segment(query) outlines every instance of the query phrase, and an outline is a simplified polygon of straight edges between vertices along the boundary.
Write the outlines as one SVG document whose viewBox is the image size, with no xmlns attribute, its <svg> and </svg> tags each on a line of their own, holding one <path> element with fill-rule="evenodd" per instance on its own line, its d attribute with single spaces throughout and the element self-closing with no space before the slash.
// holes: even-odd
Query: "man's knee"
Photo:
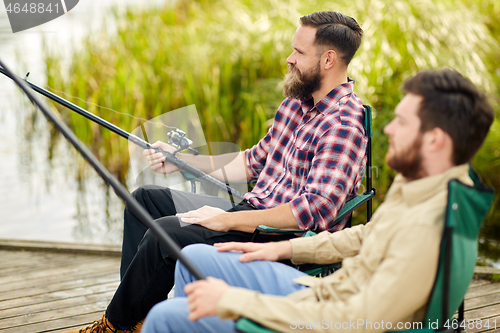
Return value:
<svg viewBox="0 0 500 333">
<path fill-rule="evenodd" d="M 214 246 L 205 244 L 193 244 L 187 246 L 182 249 L 182 253 L 191 261 L 206 262 L 210 262 L 211 260 L 217 252 L 216 248 Z"/>
<path fill-rule="evenodd" d="M 132 192 L 131 194 L 137 201 L 141 202 L 145 201 L 143 199 L 146 197 L 148 197 L 150 192 L 154 190 L 154 189 L 158 187 L 155 185 L 145 185 L 141 186 Z"/>
</svg>

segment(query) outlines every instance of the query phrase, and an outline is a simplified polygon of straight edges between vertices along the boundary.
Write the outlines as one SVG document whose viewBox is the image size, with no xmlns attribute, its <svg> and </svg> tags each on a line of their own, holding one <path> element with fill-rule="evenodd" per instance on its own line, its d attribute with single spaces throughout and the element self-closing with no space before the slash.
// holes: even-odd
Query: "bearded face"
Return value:
<svg viewBox="0 0 500 333">
<path fill-rule="evenodd" d="M 423 134 L 419 133 L 418 135 L 410 146 L 405 148 L 399 149 L 392 147 L 387 152 L 385 159 L 389 167 L 402 174 L 406 179 L 413 180 L 419 179 L 425 176 L 422 166 L 422 159 L 421 150 Z"/>
<path fill-rule="evenodd" d="M 318 62 L 316 66 L 310 70 L 301 72 L 295 65 L 288 63 L 288 69 L 289 73 L 285 76 L 284 83 L 284 95 L 289 98 L 295 99 L 299 99 L 303 100 L 309 98 L 312 94 L 314 92 L 320 89 L 321 85 L 321 76 L 320 63 L 318 58 Z"/>
</svg>

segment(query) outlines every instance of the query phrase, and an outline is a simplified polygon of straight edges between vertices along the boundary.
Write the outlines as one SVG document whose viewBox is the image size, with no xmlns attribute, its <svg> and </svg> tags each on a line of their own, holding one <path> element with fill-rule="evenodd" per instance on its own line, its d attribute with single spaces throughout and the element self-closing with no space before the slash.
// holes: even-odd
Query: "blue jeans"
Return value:
<svg viewBox="0 0 500 333">
<path fill-rule="evenodd" d="M 156 237 L 143 226 L 126 206 L 125 217 L 121 274 L 121 282 L 106 310 L 106 317 L 114 326 L 131 326 L 144 319 L 154 305 L 166 299 L 174 284 L 175 261 L 160 244 Z M 220 232 L 208 229 L 200 225 L 181 223 L 177 217 L 173 216 L 177 212 L 185 212 L 207 205 L 232 211 L 251 210 L 256 209 L 247 204 L 236 204 L 233 208 L 229 201 L 222 198 L 205 195 L 172 190 L 157 186 L 145 186 L 134 191 L 133 195 L 143 207 L 147 209 L 158 224 L 181 248 L 193 244 L 200 243 L 211 244 L 230 241 L 247 242 L 251 240 L 253 234 L 239 231 Z M 259 236 L 259 242 L 278 241 L 295 237 L 284 235 L 264 235 Z"/>
<path fill-rule="evenodd" d="M 242 263 L 238 259 L 241 254 L 232 252 L 221 253 L 213 246 L 202 244 L 186 246 L 182 251 L 200 270 L 204 275 L 218 278 L 226 281 L 229 285 L 259 291 L 265 294 L 284 296 L 308 287 L 293 282 L 292 280 L 305 274 L 289 266 L 277 262 L 261 261 Z M 206 317 L 194 322 L 188 319 L 187 301 L 183 286 L 195 280 L 182 264 L 178 263 L 175 270 L 175 297 L 155 305 L 149 313 L 142 331 L 144 333 L 162 333 L 171 332 L 180 333 L 211 332 L 215 333 L 226 332 L 236 332 L 234 320 L 221 320 L 217 317 Z"/>
</svg>

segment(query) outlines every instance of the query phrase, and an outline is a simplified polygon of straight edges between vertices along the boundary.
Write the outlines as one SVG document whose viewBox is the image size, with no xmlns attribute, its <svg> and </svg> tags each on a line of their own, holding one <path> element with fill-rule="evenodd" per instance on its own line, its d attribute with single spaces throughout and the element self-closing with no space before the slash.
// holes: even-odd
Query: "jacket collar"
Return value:
<svg viewBox="0 0 500 333">
<path fill-rule="evenodd" d="M 400 192 L 403 199 L 408 206 L 412 206 L 427 200 L 436 194 L 447 189 L 448 182 L 453 179 L 458 179 L 468 185 L 474 185 L 468 174 L 469 170 L 469 164 L 463 164 L 451 168 L 440 174 L 412 181 L 409 181 L 400 174 L 397 175 L 389 192 L 392 195 Z"/>
</svg>

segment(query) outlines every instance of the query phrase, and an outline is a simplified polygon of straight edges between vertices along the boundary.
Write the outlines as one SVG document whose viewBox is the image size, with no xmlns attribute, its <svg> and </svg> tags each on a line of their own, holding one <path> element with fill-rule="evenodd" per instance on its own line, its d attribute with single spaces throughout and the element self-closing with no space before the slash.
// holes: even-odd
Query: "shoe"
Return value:
<svg viewBox="0 0 500 333">
<path fill-rule="evenodd" d="M 100 320 L 94 321 L 94 323 L 88 326 L 78 329 L 62 332 L 65 333 L 125 333 L 129 332 L 140 333 L 143 325 L 144 320 L 139 322 L 136 324 L 130 327 L 125 330 L 121 330 L 115 327 L 110 323 L 104 315 Z"/>
</svg>

